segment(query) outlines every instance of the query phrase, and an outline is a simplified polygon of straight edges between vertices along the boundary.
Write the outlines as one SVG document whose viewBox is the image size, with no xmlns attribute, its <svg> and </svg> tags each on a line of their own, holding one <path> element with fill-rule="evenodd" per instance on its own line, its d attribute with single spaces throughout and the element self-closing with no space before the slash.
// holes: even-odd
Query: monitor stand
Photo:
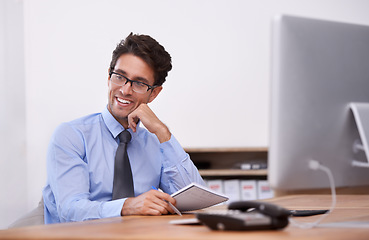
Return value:
<svg viewBox="0 0 369 240">
<path fill-rule="evenodd" d="M 369 150 L 368 146 L 369 134 L 369 103 L 350 103 L 350 109 L 352 110 L 353 114 L 360 137 L 361 141 L 358 140 L 354 142 L 353 148 L 354 152 L 363 151 L 365 152 L 365 157 L 366 155 L 367 162 L 366 162 L 355 160 L 352 161 L 352 165 L 358 167 L 365 167 L 369 168 Z"/>
</svg>

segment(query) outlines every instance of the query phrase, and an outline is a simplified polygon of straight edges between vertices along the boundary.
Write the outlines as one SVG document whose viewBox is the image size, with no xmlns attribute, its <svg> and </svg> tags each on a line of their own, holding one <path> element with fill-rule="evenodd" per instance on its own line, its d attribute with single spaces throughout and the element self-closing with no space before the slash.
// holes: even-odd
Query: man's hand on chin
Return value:
<svg viewBox="0 0 369 240">
<path fill-rule="evenodd" d="M 147 130 L 156 135 L 160 142 L 161 143 L 165 142 L 170 140 L 171 136 L 171 134 L 169 130 L 165 124 L 160 121 L 160 120 L 155 114 L 149 107 L 148 105 L 143 103 L 138 107 L 131 113 L 128 116 L 128 127 L 132 129 L 133 132 L 136 132 L 136 129 L 138 120 L 140 120 L 142 123 L 147 129 Z"/>
</svg>

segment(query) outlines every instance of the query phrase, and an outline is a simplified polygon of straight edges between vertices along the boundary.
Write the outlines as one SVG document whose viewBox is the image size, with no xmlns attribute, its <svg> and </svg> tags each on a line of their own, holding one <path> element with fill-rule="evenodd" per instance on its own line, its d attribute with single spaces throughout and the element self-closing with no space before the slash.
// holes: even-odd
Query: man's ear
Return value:
<svg viewBox="0 0 369 240">
<path fill-rule="evenodd" d="M 108 80 L 107 83 L 109 87 L 110 75 L 110 68 L 108 68 Z"/>
<path fill-rule="evenodd" d="M 163 88 L 164 87 L 160 86 L 155 88 L 154 88 L 151 93 L 148 100 L 148 103 L 150 103 L 156 98 Z"/>
</svg>

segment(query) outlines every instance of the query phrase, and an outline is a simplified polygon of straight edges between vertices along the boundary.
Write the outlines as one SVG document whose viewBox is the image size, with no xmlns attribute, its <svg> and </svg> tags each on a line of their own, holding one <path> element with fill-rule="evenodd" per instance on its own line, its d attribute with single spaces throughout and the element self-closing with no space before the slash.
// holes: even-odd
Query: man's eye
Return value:
<svg viewBox="0 0 369 240">
<path fill-rule="evenodd" d="M 142 87 L 146 87 L 146 85 L 144 83 L 140 82 L 134 82 L 134 83 L 136 86 L 141 88 Z"/>
<path fill-rule="evenodd" d="M 122 81 L 125 79 L 123 77 L 119 75 L 115 75 L 115 77 L 118 81 Z"/>
</svg>

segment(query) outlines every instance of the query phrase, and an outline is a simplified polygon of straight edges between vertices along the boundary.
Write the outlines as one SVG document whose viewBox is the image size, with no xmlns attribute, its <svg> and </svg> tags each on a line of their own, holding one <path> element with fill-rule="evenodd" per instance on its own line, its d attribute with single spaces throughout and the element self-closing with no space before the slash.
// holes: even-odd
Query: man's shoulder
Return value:
<svg viewBox="0 0 369 240">
<path fill-rule="evenodd" d="M 69 131 L 73 129 L 75 131 L 81 131 L 83 132 L 87 130 L 94 129 L 96 125 L 100 125 L 100 124 L 102 120 L 101 113 L 93 113 L 70 121 L 62 123 L 57 127 L 56 131 L 60 131 L 64 132 L 65 131 Z"/>
<path fill-rule="evenodd" d="M 77 125 L 75 126 L 82 125 L 89 125 L 96 124 L 100 122 L 101 122 L 102 118 L 102 114 L 100 113 L 94 113 L 92 114 L 91 114 L 75 119 L 71 121 L 67 122 L 67 124 L 72 125 Z"/>
</svg>

